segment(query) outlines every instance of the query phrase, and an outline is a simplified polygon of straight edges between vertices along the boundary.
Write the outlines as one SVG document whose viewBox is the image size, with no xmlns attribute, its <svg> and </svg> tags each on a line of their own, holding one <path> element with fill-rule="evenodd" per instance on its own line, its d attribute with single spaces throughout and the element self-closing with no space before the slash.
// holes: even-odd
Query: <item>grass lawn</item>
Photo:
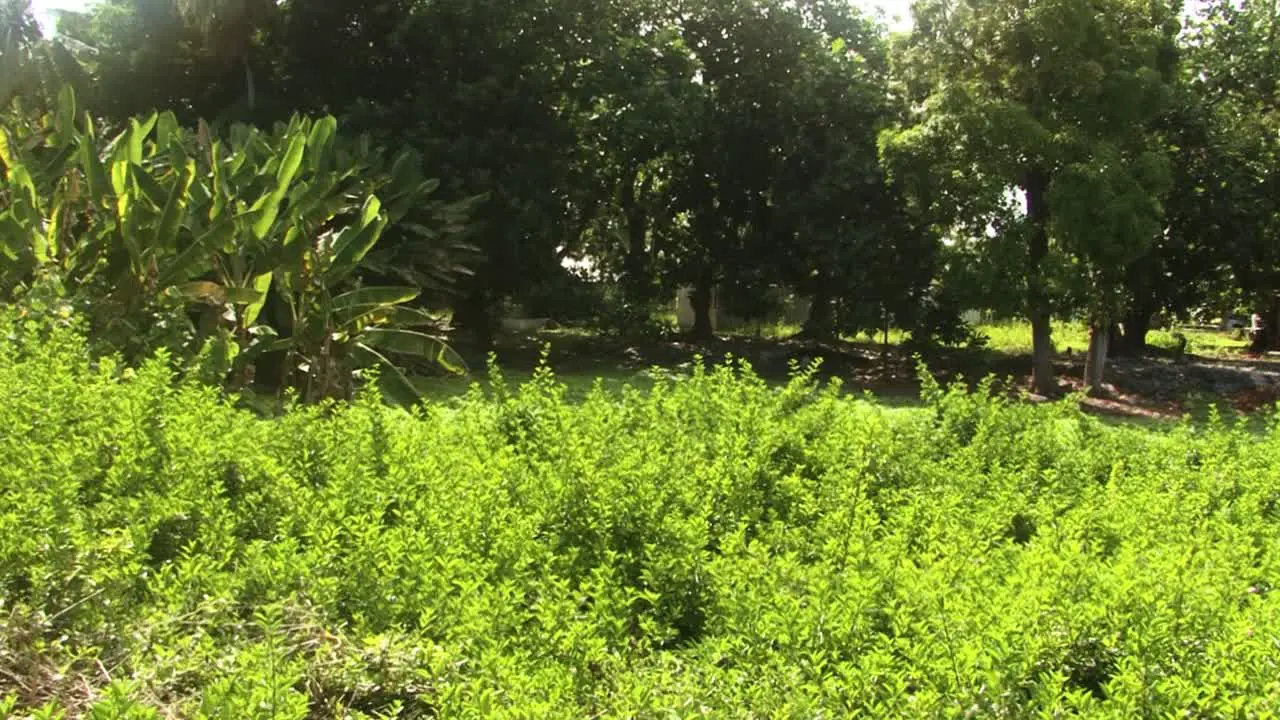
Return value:
<svg viewBox="0 0 1280 720">
<path fill-rule="evenodd" d="M 1148 342 L 1152 347 L 1169 350 L 1175 349 L 1179 343 L 1179 334 L 1187 339 L 1186 352 L 1206 356 L 1219 356 L 1238 353 L 1249 345 L 1247 338 L 1213 330 L 1185 327 L 1153 330 L 1148 334 Z M 1014 355 L 1032 352 L 1032 336 L 1030 324 L 1024 321 L 999 322 L 976 325 L 976 330 L 988 339 L 988 348 L 996 352 Z M 1070 349 L 1074 352 L 1084 352 L 1088 345 L 1088 328 L 1082 322 L 1053 322 L 1053 340 L 1055 348 L 1060 352 Z M 772 339 L 786 339 L 797 335 L 801 329 L 799 325 L 783 323 L 772 323 L 727 330 L 726 335 Z M 891 329 L 888 338 L 889 345 L 896 346 L 906 341 L 910 333 L 900 329 Z M 879 345 L 883 342 L 882 332 L 843 338 L 849 341 L 869 341 Z"/>
<path fill-rule="evenodd" d="M 1153 347 L 1169 350 L 1177 348 L 1179 333 L 1187 339 L 1186 352 L 1194 354 L 1214 356 L 1240 352 L 1248 346 L 1248 339 L 1238 339 L 1231 334 L 1195 328 L 1155 329 L 1148 334 L 1148 343 Z M 1032 339 L 1030 323 L 1018 322 L 979 325 L 977 329 L 988 338 L 988 347 L 995 351 L 1010 354 L 1026 354 L 1032 351 Z M 1084 324 L 1076 322 L 1054 322 L 1052 335 L 1055 348 L 1062 352 L 1069 348 L 1074 352 L 1084 352 L 1088 346 L 1088 329 Z"/>
</svg>

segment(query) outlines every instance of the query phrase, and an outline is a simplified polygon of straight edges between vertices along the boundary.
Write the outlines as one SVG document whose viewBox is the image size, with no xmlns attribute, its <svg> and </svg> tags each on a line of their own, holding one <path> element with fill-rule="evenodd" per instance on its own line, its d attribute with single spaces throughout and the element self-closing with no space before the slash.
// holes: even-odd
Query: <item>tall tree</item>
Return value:
<svg viewBox="0 0 1280 720">
<path fill-rule="evenodd" d="M 292 109 L 278 103 L 264 113 L 262 95 L 255 87 L 262 81 L 254 76 L 269 74 L 272 66 L 264 60 L 265 52 L 255 35 L 231 41 L 217 33 L 222 24 L 213 16 L 196 18 L 194 5 L 177 6 L 172 0 L 100 0 L 85 12 L 64 14 L 58 24 L 59 34 L 93 48 L 90 65 L 95 76 L 96 92 L 86 98 L 93 111 L 117 122 L 158 109 L 171 110 L 184 124 L 194 124 L 199 117 L 208 120 L 252 120 L 264 122 L 287 119 Z M 249 112 L 250 96 L 256 112 Z"/>
<path fill-rule="evenodd" d="M 280 5 L 274 0 L 173 0 L 178 15 L 189 25 L 197 29 L 202 35 L 213 60 L 224 67 L 239 66 L 243 72 L 245 102 L 249 117 L 253 115 L 257 106 L 257 82 L 254 66 L 255 38 L 275 19 Z"/>
<path fill-rule="evenodd" d="M 913 6 L 916 26 L 898 61 L 914 111 L 910 126 L 886 139 L 886 152 L 902 166 L 944 175 L 944 181 L 917 182 L 931 204 L 968 229 L 1001 224 L 1001 232 L 1015 234 L 1025 248 L 1024 307 L 1033 329 L 1033 382 L 1039 393 L 1055 393 L 1050 319 L 1063 294 L 1054 277 L 1091 287 L 1087 308 L 1094 331 L 1091 382 L 1098 382 L 1105 353 L 1104 333 L 1115 305 L 1115 268 L 1131 259 L 1158 229 L 1159 196 L 1167 184 L 1159 150 L 1144 142 L 1143 128 L 1159 112 L 1176 57 L 1172 47 L 1178 30 L 1177 7 L 1162 0 L 921 0 Z M 1025 212 L 1009 215 L 1007 197 L 1013 188 L 1025 196 Z"/>
<path fill-rule="evenodd" d="M 1255 339 L 1255 351 L 1280 348 L 1280 11 L 1272 0 L 1219 0 L 1208 4 L 1189 49 L 1196 69 L 1194 88 L 1202 95 L 1207 114 L 1205 158 L 1213 164 L 1199 186 L 1197 213 L 1188 219 L 1197 223 L 1196 230 L 1224 247 L 1237 285 L 1264 319 L 1264 330 Z"/>
</svg>

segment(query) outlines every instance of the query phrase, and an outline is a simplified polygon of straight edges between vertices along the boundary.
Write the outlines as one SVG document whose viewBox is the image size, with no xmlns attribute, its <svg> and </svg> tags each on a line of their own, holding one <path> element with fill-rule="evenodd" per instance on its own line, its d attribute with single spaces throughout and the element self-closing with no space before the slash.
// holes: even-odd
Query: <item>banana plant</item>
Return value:
<svg viewBox="0 0 1280 720">
<path fill-rule="evenodd" d="M 245 126 L 234 126 L 225 145 L 204 128 L 197 133 L 199 151 L 212 169 L 195 193 L 211 199 L 210 222 L 227 224 L 226 240 L 213 256 L 213 278 L 201 286 L 215 297 L 229 291 L 253 301 L 241 308 L 231 308 L 222 316 L 230 321 L 225 330 L 237 345 L 235 383 L 248 382 L 247 373 L 264 352 L 283 352 L 286 359 L 279 387 L 300 386 L 306 399 L 349 394 L 362 370 L 376 364 L 388 399 L 412 403 L 419 395 L 394 358 L 419 357 L 459 374 L 467 369 L 444 340 L 438 320 L 407 305 L 420 295 L 413 287 L 360 287 L 358 269 L 389 226 L 426 201 L 440 183 L 423 176 L 413 156 L 403 152 L 389 162 L 363 138 L 351 142 L 340 137 L 333 117 L 314 120 L 297 117 L 267 133 Z M 259 323 L 269 293 L 277 308 L 275 326 Z"/>
<path fill-rule="evenodd" d="M 101 141 L 89 116 L 77 117 L 74 91 L 64 85 L 54 112 L 35 125 L 0 127 L 0 163 L 4 172 L 0 190 L 7 202 L 0 214 L 0 249 L 5 255 L 4 289 L 10 291 L 38 280 L 53 281 L 72 297 L 80 297 L 91 314 L 95 332 L 126 343 L 155 324 L 157 312 L 180 310 L 186 302 L 210 299 L 210 287 L 193 281 L 209 271 L 209 249 L 228 227 L 203 221 L 207 199 L 191 192 L 201 168 L 189 151 L 190 139 L 170 112 L 135 119 L 110 141 Z M 249 303 L 262 297 L 238 288 L 226 288 L 215 294 L 220 303 Z"/>
<path fill-rule="evenodd" d="M 267 132 L 245 125 L 233 126 L 226 138 L 217 138 L 207 125 L 185 130 L 169 112 L 135 119 L 110 141 L 100 140 L 91 119 L 76 117 L 74 92 L 64 88 L 55 112 L 28 126 L 0 126 L 0 251 L 5 257 L 0 278 L 8 292 L 41 276 L 55 276 L 72 295 L 81 297 L 103 325 L 124 329 L 123 338 L 135 335 L 157 308 L 205 307 L 196 339 L 220 348 L 233 385 L 247 382 L 261 353 L 277 351 L 287 356 L 282 386 L 299 384 L 308 399 L 349 393 L 356 376 L 376 364 L 389 398 L 407 403 L 417 398 L 413 385 L 392 359 L 423 358 L 456 373 L 466 368 L 444 341 L 440 321 L 408 305 L 419 297 L 417 287 L 361 287 L 359 268 L 389 226 L 414 209 L 433 206 L 429 199 L 440 183 L 423 176 L 415 157 L 403 152 L 389 161 L 364 138 L 349 141 L 338 136 L 336 120 L 296 118 Z M 275 304 L 274 323 L 266 323 L 267 305 Z"/>
</svg>

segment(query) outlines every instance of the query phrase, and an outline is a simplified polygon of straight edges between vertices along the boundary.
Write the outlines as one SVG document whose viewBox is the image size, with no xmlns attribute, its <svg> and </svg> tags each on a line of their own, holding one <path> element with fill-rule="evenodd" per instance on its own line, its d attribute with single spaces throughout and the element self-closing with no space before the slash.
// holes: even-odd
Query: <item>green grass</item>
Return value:
<svg viewBox="0 0 1280 720">
<path fill-rule="evenodd" d="M 1032 350 L 1032 334 L 1030 324 L 1024 321 L 1009 322 L 977 325 L 976 330 L 987 338 L 987 347 L 993 351 L 1009 354 L 1029 354 Z M 1069 347 L 1075 352 L 1081 352 L 1088 346 L 1088 330 L 1078 323 L 1054 322 L 1052 328 L 1052 336 L 1055 348 L 1062 352 Z"/>
<path fill-rule="evenodd" d="M 1280 598 L 1272 588 L 1280 577 L 1280 425 L 1256 433 L 1216 421 L 1158 431 L 1104 424 L 1067 404 L 1031 405 L 926 383 L 920 408 L 896 413 L 803 376 L 781 386 L 722 367 L 583 391 L 541 369 L 520 383 L 501 375 L 455 399 L 405 412 L 365 393 L 354 403 L 292 408 L 272 419 L 241 410 L 218 390 L 177 378 L 166 360 L 130 369 L 90 356 L 84 339 L 65 329 L 17 325 L 0 316 L 0 717 L 303 719 L 330 718 L 993 717 L 1267 717 L 1280 702 Z"/>
<path fill-rule="evenodd" d="M 1246 350 L 1250 344 L 1248 339 L 1235 333 L 1214 331 L 1195 328 L 1182 328 L 1173 330 L 1155 330 L 1148 335 L 1148 342 L 1153 346 L 1172 350 L 1178 346 L 1178 334 L 1183 335 L 1187 340 L 1186 352 L 1211 357 L 1238 354 Z"/>
<path fill-rule="evenodd" d="M 1194 328 L 1156 329 L 1149 333 L 1147 339 L 1150 346 L 1170 350 L 1177 347 L 1179 333 L 1187 339 L 1186 352 L 1214 356 L 1241 352 L 1248 346 L 1248 340 L 1237 338 L 1233 333 L 1224 333 Z M 978 325 L 977 330 L 988 338 L 988 347 L 994 351 L 1009 354 L 1026 354 L 1032 351 L 1032 336 L 1030 323 L 1021 321 Z M 1052 327 L 1052 337 L 1055 348 L 1060 352 L 1065 352 L 1068 348 L 1077 353 L 1087 350 L 1089 339 L 1088 329 L 1083 323 L 1055 321 Z"/>
</svg>

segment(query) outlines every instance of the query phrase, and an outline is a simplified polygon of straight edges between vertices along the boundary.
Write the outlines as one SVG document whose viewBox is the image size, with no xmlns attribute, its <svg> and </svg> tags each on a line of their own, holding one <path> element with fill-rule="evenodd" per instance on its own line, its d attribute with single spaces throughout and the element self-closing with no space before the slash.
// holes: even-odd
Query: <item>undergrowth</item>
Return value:
<svg viewBox="0 0 1280 720">
<path fill-rule="evenodd" d="M 784 389 L 771 388 L 743 366 L 728 365 L 657 380 L 649 390 L 595 391 L 575 404 L 545 367 L 520 388 L 506 385 L 499 371 L 459 402 L 401 411 L 365 394 L 350 404 L 291 405 L 276 419 L 255 416 L 218 391 L 174 377 L 164 356 L 135 369 L 93 356 L 73 327 L 2 320 L 0 335 L 0 717 L 191 718 L 479 717 L 1061 717 L 1271 717 L 1280 703 L 1280 604 L 1271 589 L 1280 577 L 1280 429 L 1258 436 L 1219 422 L 1160 434 L 1106 426 L 1065 404 L 1043 406 L 926 383 L 924 412 L 892 413 L 845 398 L 801 369 Z"/>
</svg>

